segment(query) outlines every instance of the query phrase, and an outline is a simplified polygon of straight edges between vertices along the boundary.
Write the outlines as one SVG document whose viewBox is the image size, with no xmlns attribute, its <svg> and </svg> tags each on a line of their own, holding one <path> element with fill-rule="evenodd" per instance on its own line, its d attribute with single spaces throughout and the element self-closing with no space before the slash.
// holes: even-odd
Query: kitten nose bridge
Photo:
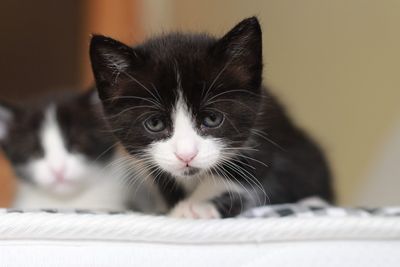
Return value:
<svg viewBox="0 0 400 267">
<path fill-rule="evenodd" d="M 194 159 L 198 153 L 198 151 L 197 144 L 193 141 L 195 140 L 185 139 L 181 139 L 176 143 L 175 154 L 177 158 L 187 164 L 188 163 Z"/>
</svg>

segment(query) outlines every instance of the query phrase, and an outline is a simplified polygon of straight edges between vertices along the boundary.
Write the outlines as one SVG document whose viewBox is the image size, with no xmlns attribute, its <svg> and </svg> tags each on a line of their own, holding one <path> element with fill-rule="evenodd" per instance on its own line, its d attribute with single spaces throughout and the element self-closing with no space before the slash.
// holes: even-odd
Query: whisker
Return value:
<svg viewBox="0 0 400 267">
<path fill-rule="evenodd" d="M 244 154 L 238 154 L 226 152 L 224 152 L 224 154 L 229 155 L 231 155 L 245 158 L 251 160 L 260 164 L 268 168 L 269 168 L 269 166 L 263 162 L 260 161 L 251 157 L 243 155 Z"/>
<path fill-rule="evenodd" d="M 223 176 L 223 178 L 222 180 L 227 189 L 228 195 L 229 193 L 230 202 L 229 213 L 232 210 L 233 206 L 233 194 L 232 185 L 229 184 L 229 182 L 225 182 L 224 178 L 225 179 L 230 180 L 223 172 L 221 174 L 218 169 L 219 168 L 214 168 L 214 169 L 219 176 Z M 241 208 L 242 207 L 243 207 L 242 199 L 240 195 Z M 213 178 L 215 181 L 214 175 Z"/>
<path fill-rule="evenodd" d="M 205 98 L 207 98 L 209 93 L 213 88 L 214 85 L 218 80 L 222 74 L 226 69 L 228 67 L 232 60 L 229 60 L 219 72 L 214 79 L 208 88 L 205 95 L 204 99 L 201 101 L 204 102 L 202 101 L 207 99 Z"/>
<path fill-rule="evenodd" d="M 208 101 L 210 101 L 220 96 L 227 94 L 233 93 L 237 93 L 241 92 L 242 93 L 246 93 L 252 95 L 256 97 L 260 97 L 260 95 L 249 91 L 248 90 L 240 89 L 232 89 L 234 90 L 230 90 L 224 91 L 215 95 L 208 99 Z"/>
<path fill-rule="evenodd" d="M 156 110 L 158 109 L 153 106 L 145 105 L 138 105 L 140 106 L 135 106 L 127 108 L 121 111 L 116 114 L 108 116 L 104 116 L 106 117 L 104 118 L 111 119 L 115 118 L 121 115 L 126 112 L 130 111 L 134 109 L 143 108 L 156 109 Z"/>
<path fill-rule="evenodd" d="M 268 142 L 269 142 L 278 148 L 285 152 L 287 152 L 286 149 L 285 149 L 277 143 L 268 137 L 267 138 L 267 134 L 261 131 L 262 130 L 252 129 L 252 133 L 262 138 Z"/>
<path fill-rule="evenodd" d="M 254 188 L 253 184 L 258 187 L 263 194 L 266 195 L 266 193 L 262 186 L 256 178 L 251 174 L 244 169 L 239 166 L 235 164 L 227 164 L 229 162 L 224 162 L 228 165 L 224 165 L 236 173 L 246 181 L 252 188 L 254 192 L 258 191 Z M 263 204 L 258 197 L 258 204 L 261 205 Z M 249 177 L 247 177 L 245 173 L 243 171 L 247 172 L 248 175 L 249 173 Z M 252 195 L 250 194 L 249 194 L 250 196 Z"/>
<path fill-rule="evenodd" d="M 135 96 L 116 96 L 103 100 L 106 101 L 113 101 L 123 99 L 135 99 L 149 102 L 155 106 L 162 110 L 164 110 L 164 108 L 157 102 L 156 102 L 152 99 L 147 98 L 143 97 Z"/>
<path fill-rule="evenodd" d="M 206 103 L 206 107 L 208 105 L 210 105 L 221 102 L 231 102 L 239 105 L 242 106 L 251 111 L 251 112 L 256 114 L 258 112 L 252 108 L 251 108 L 243 103 L 237 100 L 233 99 L 216 99 L 218 100 L 214 100 Z"/>
<path fill-rule="evenodd" d="M 161 108 L 161 104 L 160 101 L 158 101 L 154 94 L 142 83 L 134 77 L 126 72 L 121 72 L 130 78 L 132 80 L 138 84 L 143 88 L 153 97 L 156 102 Z"/>
<path fill-rule="evenodd" d="M 94 163 L 97 163 L 98 160 L 108 152 L 114 148 L 118 145 L 119 145 L 119 142 L 118 142 L 114 143 L 114 144 L 110 146 L 106 149 L 100 154 L 95 158 Z"/>
<path fill-rule="evenodd" d="M 227 174 L 230 181 L 231 179 L 232 181 L 232 177 L 234 181 L 235 180 L 237 184 L 241 186 L 240 187 L 244 189 L 249 196 L 251 195 L 250 191 L 234 176 L 232 175 L 228 175 L 230 173 L 226 171 L 222 166 L 219 166 L 217 167 L 223 171 L 223 173 Z M 243 205 L 242 200 L 241 198 L 241 207 L 242 205 L 241 209 L 243 209 Z M 241 211 L 242 213 L 242 210 Z"/>
</svg>

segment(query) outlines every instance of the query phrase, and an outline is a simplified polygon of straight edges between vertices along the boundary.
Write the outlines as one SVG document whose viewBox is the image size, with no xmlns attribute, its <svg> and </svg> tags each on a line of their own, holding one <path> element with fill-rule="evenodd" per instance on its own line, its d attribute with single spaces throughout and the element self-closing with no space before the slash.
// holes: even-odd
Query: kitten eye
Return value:
<svg viewBox="0 0 400 267">
<path fill-rule="evenodd" d="M 213 111 L 211 112 L 207 112 L 203 119 L 202 123 L 205 127 L 210 128 L 215 128 L 221 125 L 223 121 L 224 117 L 222 113 Z"/>
<path fill-rule="evenodd" d="M 152 117 L 151 117 L 144 122 L 144 124 L 147 130 L 148 130 L 151 132 L 159 132 L 163 131 L 166 127 L 166 125 L 163 119 L 158 116 L 154 116 Z"/>
</svg>

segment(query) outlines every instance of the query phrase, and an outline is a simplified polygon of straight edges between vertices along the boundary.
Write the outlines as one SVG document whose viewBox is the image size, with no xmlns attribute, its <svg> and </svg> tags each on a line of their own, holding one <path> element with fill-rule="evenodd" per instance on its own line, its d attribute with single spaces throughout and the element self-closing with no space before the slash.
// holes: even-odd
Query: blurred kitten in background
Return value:
<svg viewBox="0 0 400 267">
<path fill-rule="evenodd" d="M 121 158 L 116 155 L 117 145 L 102 119 L 101 108 L 98 104 L 97 92 L 92 90 L 84 93 L 75 93 L 71 92 L 41 100 L 37 103 L 21 106 L 6 104 L 0 104 L 0 144 L 11 163 L 18 178 L 17 194 L 13 206 L 15 208 L 26 208 L 30 209 L 49 208 L 79 209 L 124 210 L 127 204 L 127 195 L 122 178 L 126 174 L 120 167 Z"/>
</svg>

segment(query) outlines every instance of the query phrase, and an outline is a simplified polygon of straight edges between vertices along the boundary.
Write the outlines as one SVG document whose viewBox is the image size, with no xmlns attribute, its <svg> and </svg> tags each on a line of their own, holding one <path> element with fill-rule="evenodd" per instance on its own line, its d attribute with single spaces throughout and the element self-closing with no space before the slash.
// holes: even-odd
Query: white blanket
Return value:
<svg viewBox="0 0 400 267">
<path fill-rule="evenodd" d="M 281 205 L 258 208 L 243 214 L 241 218 L 217 220 L 197 220 L 173 219 L 162 216 L 154 216 L 131 213 L 102 213 L 78 211 L 60 212 L 51 210 L 24 212 L 17 210 L 0 210 L 0 266 L 7 266 L 308 266 L 400 266 L 400 208 L 368 209 L 346 209 L 318 204 L 300 203 L 296 205 Z"/>
</svg>

